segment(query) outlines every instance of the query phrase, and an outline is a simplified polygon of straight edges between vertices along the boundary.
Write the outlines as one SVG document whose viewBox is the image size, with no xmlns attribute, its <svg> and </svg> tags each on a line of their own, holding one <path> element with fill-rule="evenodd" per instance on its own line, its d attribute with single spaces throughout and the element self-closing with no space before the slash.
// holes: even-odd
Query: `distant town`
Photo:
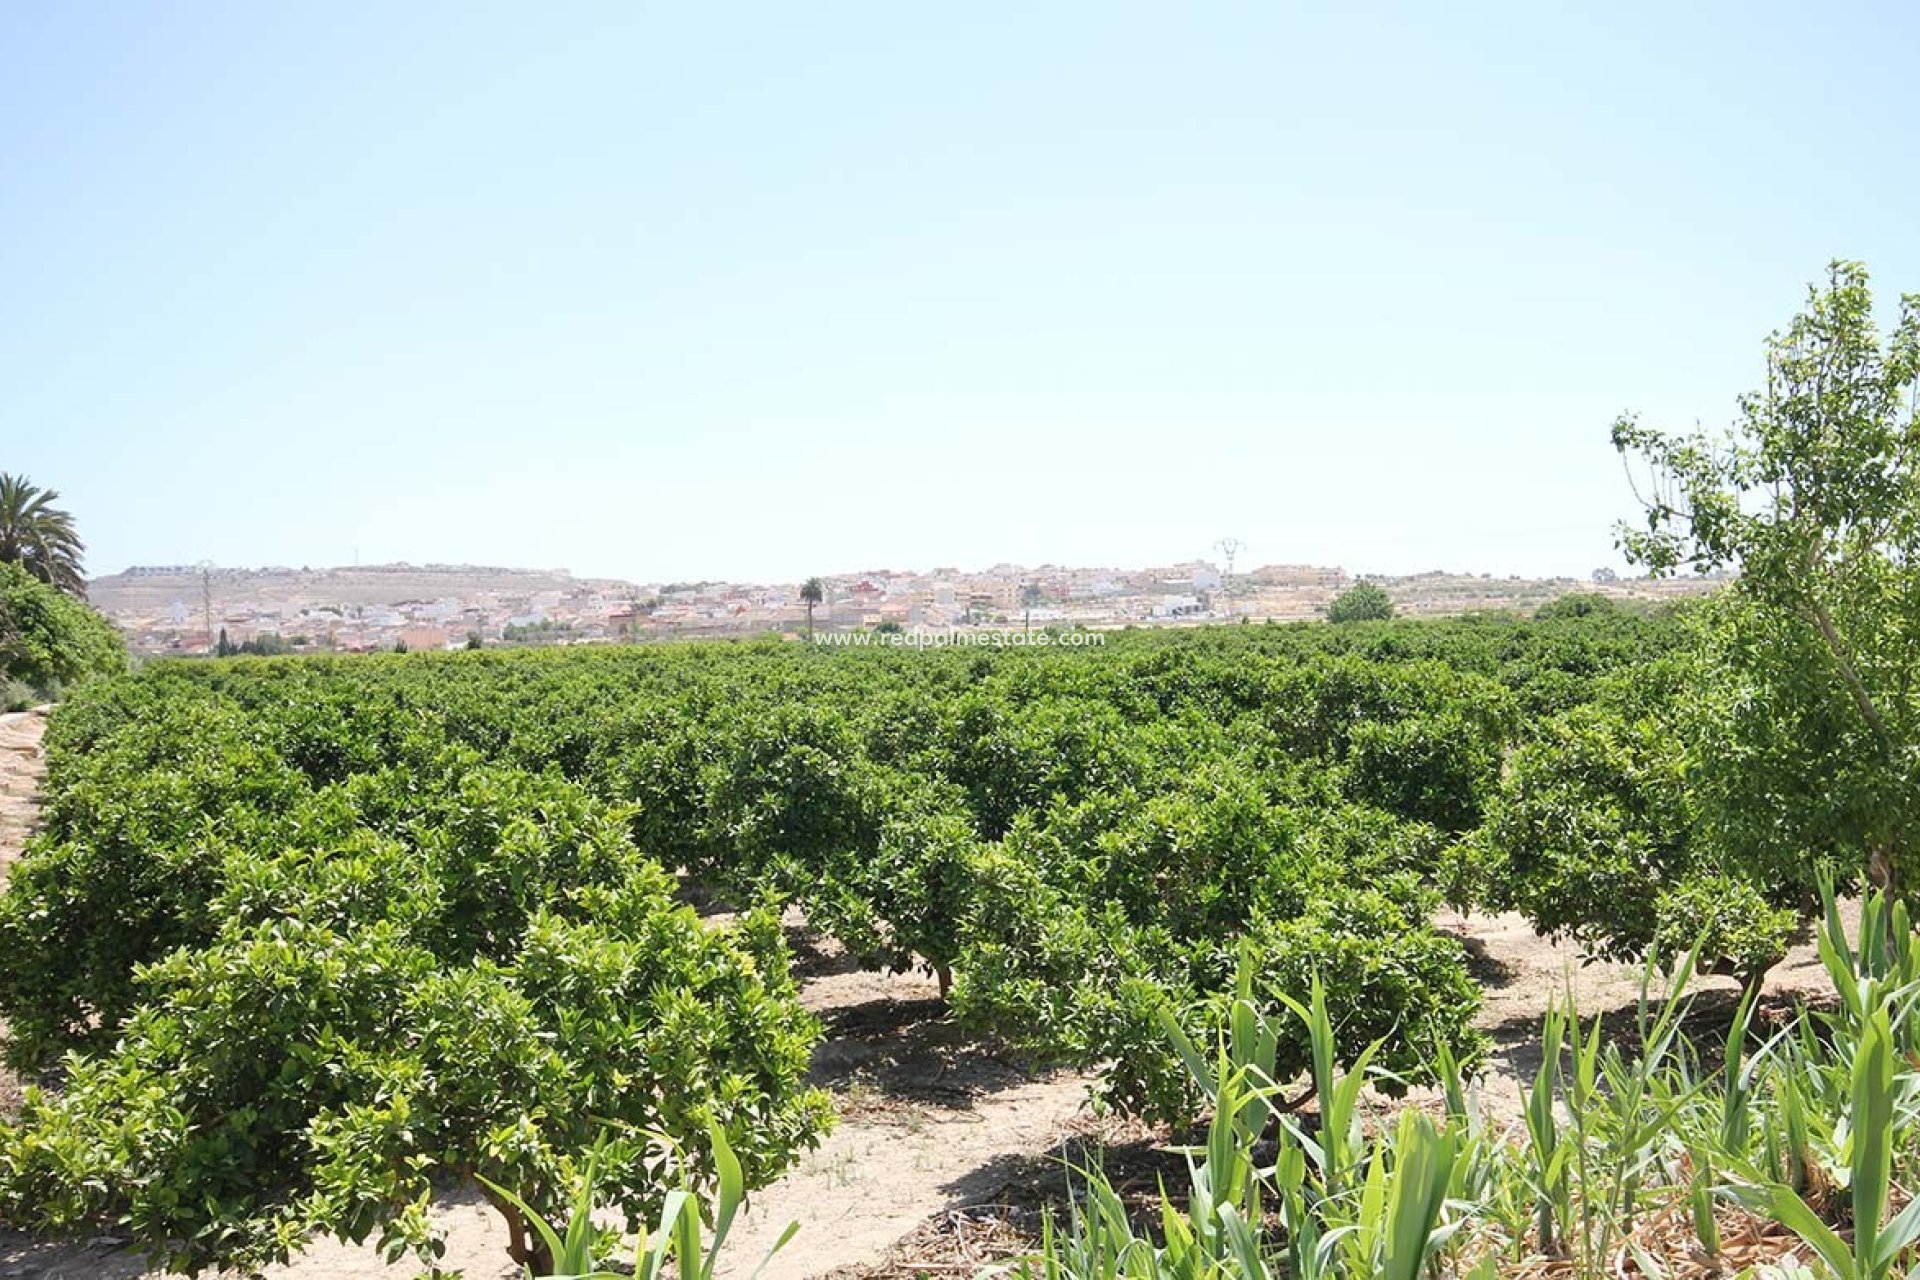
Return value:
<svg viewBox="0 0 1920 1280">
<path fill-rule="evenodd" d="M 820 576 L 821 600 L 810 612 L 801 597 L 801 583 L 655 582 L 576 578 L 566 571 L 407 564 L 321 568 L 231 568 L 206 565 L 141 566 L 90 581 L 90 599 L 122 629 L 135 651 L 152 655 L 222 652 L 353 652 L 607 643 L 698 637 L 801 636 L 809 630 L 945 631 L 972 628 L 1111 628 L 1317 619 L 1336 595 L 1361 579 L 1341 568 L 1276 563 L 1238 572 L 1215 562 L 1195 561 L 1138 569 L 999 566 L 973 571 L 945 568 L 921 573 L 880 569 Z M 1599 569 L 1587 578 L 1529 578 L 1449 573 L 1364 577 L 1386 589 L 1401 615 L 1444 615 L 1486 610 L 1526 611 L 1568 592 L 1587 591 L 1644 603 L 1698 595 L 1721 584 L 1714 578 L 1630 579 Z"/>
</svg>

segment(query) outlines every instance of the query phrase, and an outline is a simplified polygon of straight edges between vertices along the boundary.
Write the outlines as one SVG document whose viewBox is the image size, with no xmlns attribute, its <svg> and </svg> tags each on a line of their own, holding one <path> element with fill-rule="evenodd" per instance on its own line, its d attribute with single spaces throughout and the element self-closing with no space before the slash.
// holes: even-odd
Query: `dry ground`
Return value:
<svg viewBox="0 0 1920 1280">
<path fill-rule="evenodd" d="M 919 974 L 877 975 L 856 970 L 832 948 L 795 931 L 802 1001 L 821 1016 L 829 1033 L 815 1055 L 814 1081 L 834 1094 L 839 1126 L 785 1178 L 759 1193 L 731 1239 L 722 1277 L 743 1280 L 790 1220 L 802 1228 L 766 1274 L 779 1280 L 969 1274 L 974 1267 L 1030 1234 L 1042 1203 L 1059 1203 L 1068 1163 L 1094 1148 L 1110 1150 L 1109 1168 L 1149 1181 L 1164 1161 L 1152 1132 L 1094 1115 L 1087 1105 L 1088 1076 L 1072 1073 L 1036 1074 L 963 1034 L 945 1019 L 932 980 Z M 1520 1091 L 1537 1064 L 1537 1022 L 1549 999 L 1571 987 L 1587 1013 L 1631 1010 L 1640 984 L 1636 968 L 1581 964 L 1574 949 L 1544 942 L 1519 915 L 1448 916 L 1438 922 L 1464 939 L 1488 994 L 1480 1020 L 1495 1042 L 1482 1097 L 1496 1116 L 1517 1116 Z M 80 1244 L 36 1240 L 0 1229 L 0 1278 L 135 1280 L 152 1275 L 111 1236 Z M 0 880 L 31 826 L 43 715 L 0 715 Z M 504 1234 L 490 1209 L 473 1197 L 449 1196 L 439 1210 L 449 1243 L 447 1263 L 473 1280 L 506 1280 Z M 414 1275 L 413 1267 L 384 1268 L 372 1252 L 321 1240 L 290 1265 L 270 1270 L 270 1280 L 353 1280 Z M 1770 976 L 1768 991 L 1782 998 L 1820 991 L 1824 982 L 1811 947 L 1802 946 Z M 0 1115 L 18 1104 L 18 1082 L 0 1072 Z M 1707 980 L 1712 1004 L 1733 1000 L 1733 984 Z"/>
<path fill-rule="evenodd" d="M 0 888 L 5 884 L 7 869 L 32 831 L 35 815 L 35 794 L 44 771 L 39 744 L 45 727 L 45 711 L 0 714 Z M 20 1090 L 18 1080 L 0 1066 L 0 1115 L 11 1113 L 19 1104 Z M 0 1258 L 0 1275 L 5 1275 L 5 1260 Z"/>
</svg>

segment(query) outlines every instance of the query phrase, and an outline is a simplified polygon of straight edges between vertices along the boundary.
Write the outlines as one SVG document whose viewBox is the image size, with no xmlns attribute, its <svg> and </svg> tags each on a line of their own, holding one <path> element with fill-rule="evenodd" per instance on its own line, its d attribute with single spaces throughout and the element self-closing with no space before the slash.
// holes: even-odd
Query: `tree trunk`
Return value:
<svg viewBox="0 0 1920 1280">
<path fill-rule="evenodd" d="M 483 1184 L 481 1188 L 484 1198 L 501 1214 L 508 1228 L 507 1252 L 511 1261 L 531 1275 L 539 1276 L 551 1274 L 554 1261 L 539 1233 L 530 1230 L 528 1222 L 518 1209 Z"/>
<path fill-rule="evenodd" d="M 938 985 L 938 996 L 944 1002 L 948 998 L 952 983 L 952 976 L 951 965 L 944 963 L 936 963 L 934 967 Z"/>
<path fill-rule="evenodd" d="M 1867 873 L 1870 886 L 1885 892 L 1890 899 L 1898 899 L 1900 887 L 1897 867 L 1890 841 L 1877 839 L 1870 843 L 1868 854 Z"/>
</svg>

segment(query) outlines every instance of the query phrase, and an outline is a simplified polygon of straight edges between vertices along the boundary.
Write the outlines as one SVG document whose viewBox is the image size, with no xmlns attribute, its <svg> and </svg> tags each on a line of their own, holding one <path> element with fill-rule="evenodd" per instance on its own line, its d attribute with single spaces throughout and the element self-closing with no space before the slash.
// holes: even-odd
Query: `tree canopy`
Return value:
<svg viewBox="0 0 1920 1280">
<path fill-rule="evenodd" d="M 82 566 L 84 547 L 70 513 L 53 505 L 60 495 L 54 490 L 39 488 L 22 476 L 0 472 L 0 563 L 17 565 L 33 577 L 71 595 L 85 596 L 85 579 Z"/>
<path fill-rule="evenodd" d="M 1394 605 L 1385 590 L 1374 583 L 1360 582 L 1334 599 L 1327 608 L 1327 620 L 1336 623 L 1385 620 L 1394 617 Z"/>
<path fill-rule="evenodd" d="M 63 686 L 124 669 L 127 662 L 123 642 L 111 625 L 94 610 L 31 575 L 25 567 L 15 563 L 0 563 L 0 679 L 21 684 L 38 696 L 52 696 Z"/>
<path fill-rule="evenodd" d="M 1644 521 L 1620 531 L 1629 558 L 1653 571 L 1738 569 L 1738 581 L 1707 612 L 1708 679 L 1699 693 L 1709 745 L 1698 752 L 1700 789 L 1718 837 L 1747 858 L 1779 862 L 1827 856 L 1909 893 L 1920 830 L 1920 633 L 1911 622 L 1920 612 L 1920 295 L 1906 295 L 1890 332 L 1881 336 L 1866 271 L 1859 263 L 1836 262 L 1786 329 L 1768 338 L 1766 384 L 1741 399 L 1736 422 L 1727 433 L 1666 434 L 1627 416 L 1614 425 L 1613 441 L 1624 457 L 1645 463 Z"/>
</svg>

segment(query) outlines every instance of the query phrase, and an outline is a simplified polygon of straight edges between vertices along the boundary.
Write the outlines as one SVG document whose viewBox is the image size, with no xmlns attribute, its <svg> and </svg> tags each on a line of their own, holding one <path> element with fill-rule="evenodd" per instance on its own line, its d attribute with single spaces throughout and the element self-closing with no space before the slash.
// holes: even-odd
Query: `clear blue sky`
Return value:
<svg viewBox="0 0 1920 1280">
<path fill-rule="evenodd" d="M 1760 344 L 1834 255 L 1866 259 L 1885 298 L 1920 287 L 1920 18 L 1905 4 L 1168 5 L 165 3 L 0 6 L 0 466 L 63 490 L 90 541 L 94 570 L 208 558 L 223 564 L 460 560 L 656 578 L 783 578 L 875 566 L 1160 562 L 1203 554 L 1224 533 L 1247 540 L 1246 562 L 1309 561 L 1358 569 L 1581 573 L 1613 559 L 1611 525 L 1630 505 L 1606 429 L 1626 407 L 1670 423 L 1722 422 L 1760 372 Z"/>
</svg>

